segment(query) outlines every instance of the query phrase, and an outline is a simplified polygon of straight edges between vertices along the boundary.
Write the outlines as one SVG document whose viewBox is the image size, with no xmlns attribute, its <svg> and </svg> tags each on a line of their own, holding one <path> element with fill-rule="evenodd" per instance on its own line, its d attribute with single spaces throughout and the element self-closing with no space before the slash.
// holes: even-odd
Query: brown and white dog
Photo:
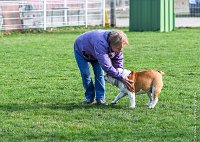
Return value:
<svg viewBox="0 0 200 142">
<path fill-rule="evenodd" d="M 119 100 L 127 94 L 130 100 L 131 108 L 135 108 L 136 104 L 135 97 L 135 95 L 146 93 L 148 94 L 149 100 L 148 104 L 149 108 L 154 108 L 156 105 L 158 101 L 158 97 L 160 93 L 163 86 L 163 83 L 162 78 L 164 74 L 164 72 L 155 70 L 147 70 L 139 72 L 130 71 L 126 69 L 124 69 L 118 68 L 119 72 L 121 73 L 123 77 L 128 77 L 129 79 L 135 81 L 131 84 L 134 86 L 134 92 L 130 92 L 122 82 L 108 75 L 105 75 L 105 80 L 113 85 L 114 85 L 120 89 L 120 91 L 121 91 L 111 103 L 112 105 L 116 104 Z"/>
</svg>

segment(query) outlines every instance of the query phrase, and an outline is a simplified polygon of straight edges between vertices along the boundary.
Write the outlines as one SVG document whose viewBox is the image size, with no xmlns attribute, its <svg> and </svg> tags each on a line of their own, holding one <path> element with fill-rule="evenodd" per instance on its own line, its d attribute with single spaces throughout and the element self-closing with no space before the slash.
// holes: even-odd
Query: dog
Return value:
<svg viewBox="0 0 200 142">
<path fill-rule="evenodd" d="M 136 106 L 135 95 L 137 95 L 147 93 L 149 98 L 148 107 L 150 108 L 154 108 L 156 105 L 158 101 L 158 97 L 163 87 L 163 80 L 162 80 L 164 73 L 163 71 L 151 70 L 147 70 L 139 72 L 136 72 L 125 69 L 118 68 L 118 70 L 122 75 L 124 77 L 128 77 L 128 79 L 133 81 L 132 85 L 134 86 L 134 91 L 132 92 L 130 92 L 124 84 L 120 81 L 106 74 L 104 77 L 107 82 L 112 84 L 120 89 L 120 92 L 111 103 L 111 105 L 112 105 L 116 104 L 119 100 L 127 94 L 130 100 L 131 108 L 135 108 Z"/>
</svg>

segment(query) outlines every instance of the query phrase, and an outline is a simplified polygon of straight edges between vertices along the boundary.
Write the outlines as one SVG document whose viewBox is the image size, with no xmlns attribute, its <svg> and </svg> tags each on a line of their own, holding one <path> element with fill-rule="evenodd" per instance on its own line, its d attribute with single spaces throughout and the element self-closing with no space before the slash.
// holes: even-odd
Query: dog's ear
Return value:
<svg viewBox="0 0 200 142">
<path fill-rule="evenodd" d="M 132 70 L 130 74 L 133 75 L 136 73 L 133 71 Z"/>
<path fill-rule="evenodd" d="M 130 71 L 132 72 L 128 75 L 128 79 L 133 80 L 135 80 L 135 72 L 134 71 Z"/>
</svg>

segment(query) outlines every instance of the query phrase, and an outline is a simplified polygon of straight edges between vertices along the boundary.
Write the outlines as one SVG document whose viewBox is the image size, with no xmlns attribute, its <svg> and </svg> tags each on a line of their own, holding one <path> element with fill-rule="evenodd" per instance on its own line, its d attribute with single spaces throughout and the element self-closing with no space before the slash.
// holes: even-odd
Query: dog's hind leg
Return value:
<svg viewBox="0 0 200 142">
<path fill-rule="evenodd" d="M 153 83 L 151 87 L 151 88 L 148 95 L 149 95 L 149 108 L 154 108 L 157 102 L 158 101 L 154 101 L 156 100 L 155 97 L 155 91 L 156 89 Z"/>
<path fill-rule="evenodd" d="M 111 105 L 112 105 L 116 104 L 119 100 L 120 99 L 126 95 L 124 92 L 120 92 L 111 103 Z"/>
<path fill-rule="evenodd" d="M 147 93 L 149 98 L 149 102 L 147 104 L 149 107 L 150 109 L 152 105 L 154 100 L 154 96 L 155 88 L 153 83 L 152 83 L 150 88 L 148 92 Z"/>
<path fill-rule="evenodd" d="M 156 105 L 158 101 L 158 97 L 161 91 L 155 91 L 154 94 L 154 99 L 152 103 L 150 108 L 154 108 Z"/>
<path fill-rule="evenodd" d="M 148 94 L 149 99 L 147 105 L 150 106 L 151 106 L 151 105 L 153 102 L 153 93 L 152 95 L 151 91 L 149 91 Z"/>
<path fill-rule="evenodd" d="M 149 107 L 150 108 L 154 108 L 156 105 L 158 101 L 158 97 L 160 92 L 162 91 L 160 90 L 156 90 L 158 89 L 154 87 L 154 84 L 152 87 L 152 94 L 151 92 L 153 99 L 150 104 Z"/>
<path fill-rule="evenodd" d="M 148 107 L 150 108 L 154 108 L 156 105 L 158 101 L 158 97 L 157 97 L 153 100 L 152 104 Z"/>
<path fill-rule="evenodd" d="M 158 97 L 160 93 L 163 86 L 162 78 L 158 78 L 160 79 L 154 80 L 152 87 L 153 101 L 151 105 L 150 104 L 149 108 L 154 108 L 156 105 L 158 101 Z"/>
</svg>

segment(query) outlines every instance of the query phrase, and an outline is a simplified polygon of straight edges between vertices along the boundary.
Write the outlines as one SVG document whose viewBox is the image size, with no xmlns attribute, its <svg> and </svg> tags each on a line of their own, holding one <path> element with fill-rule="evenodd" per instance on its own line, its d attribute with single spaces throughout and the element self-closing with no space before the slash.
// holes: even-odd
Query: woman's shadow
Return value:
<svg viewBox="0 0 200 142">
<path fill-rule="evenodd" d="M 31 104 L 23 103 L 19 104 L 17 103 L 1 104 L 0 107 L 0 111 L 12 112 L 16 111 L 33 110 L 37 110 L 42 108 L 46 108 L 54 110 L 60 110 L 60 109 L 68 111 L 74 110 L 89 109 L 124 109 L 124 106 L 117 105 L 113 106 L 114 105 L 109 105 L 109 104 L 104 106 L 92 104 L 91 105 L 78 103 L 72 102 L 68 103 L 37 103 Z"/>
<path fill-rule="evenodd" d="M 71 110 L 75 110 L 78 109 L 76 110 L 83 109 L 112 109 L 110 108 L 115 109 L 123 109 L 123 106 L 117 105 L 114 106 L 109 104 L 105 105 L 88 104 L 84 104 L 72 102 L 71 103 L 61 104 L 63 105 L 59 104 L 53 104 L 49 106 L 48 107 L 48 108 L 53 109 L 62 109 L 67 111 Z"/>
</svg>

